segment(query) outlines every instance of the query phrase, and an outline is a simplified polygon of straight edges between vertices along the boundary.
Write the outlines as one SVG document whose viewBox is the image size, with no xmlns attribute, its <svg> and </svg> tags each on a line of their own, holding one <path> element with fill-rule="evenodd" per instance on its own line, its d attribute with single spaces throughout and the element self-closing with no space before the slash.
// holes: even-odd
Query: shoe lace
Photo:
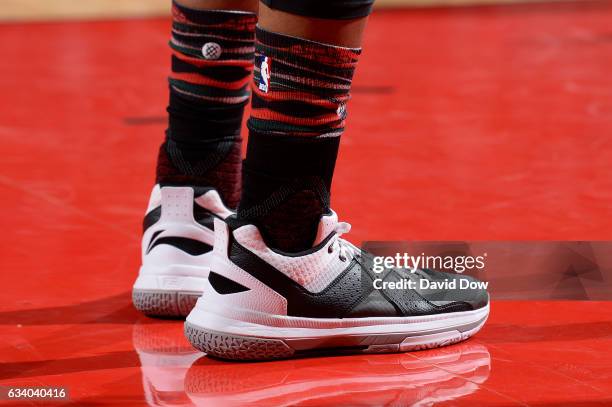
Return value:
<svg viewBox="0 0 612 407">
<path fill-rule="evenodd" d="M 356 254 L 359 253 L 359 249 L 351 243 L 346 240 L 341 238 L 342 235 L 351 231 L 351 225 L 347 222 L 338 222 L 334 228 L 335 235 L 334 240 L 330 245 L 328 249 L 329 253 L 332 253 L 337 250 L 338 251 L 339 259 L 344 262 L 351 258 L 355 257 Z"/>
</svg>

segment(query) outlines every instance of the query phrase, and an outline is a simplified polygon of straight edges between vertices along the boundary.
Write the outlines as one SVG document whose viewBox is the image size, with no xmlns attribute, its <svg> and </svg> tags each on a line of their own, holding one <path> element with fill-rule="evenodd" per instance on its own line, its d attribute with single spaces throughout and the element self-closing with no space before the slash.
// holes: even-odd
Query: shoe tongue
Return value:
<svg viewBox="0 0 612 407">
<path fill-rule="evenodd" d="M 331 214 L 327 214 L 322 216 L 319 223 L 316 237 L 314 242 L 313 247 L 318 245 L 324 240 L 332 233 L 334 233 L 338 220 L 337 214 L 331 209 Z"/>
</svg>

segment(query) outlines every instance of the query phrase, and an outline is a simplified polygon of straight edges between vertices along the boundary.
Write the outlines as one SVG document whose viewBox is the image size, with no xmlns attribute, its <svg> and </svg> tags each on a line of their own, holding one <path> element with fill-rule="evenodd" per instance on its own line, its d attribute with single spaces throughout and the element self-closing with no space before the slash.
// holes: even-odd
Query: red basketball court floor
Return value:
<svg viewBox="0 0 612 407">
<path fill-rule="evenodd" d="M 0 136 L 2 156 L 0 163 L 1 225 L 0 384 L 69 386 L 71 401 L 82 406 L 103 403 L 145 404 L 362 405 L 515 405 L 587 405 L 612 403 L 612 310 L 610 302 L 493 301 L 490 321 L 478 335 L 463 344 L 411 354 L 335 357 L 252 364 L 230 363 L 209 359 L 191 349 L 182 337 L 181 322 L 151 320 L 136 313 L 130 305 L 130 289 L 139 265 L 139 228 L 153 178 L 156 151 L 163 135 L 169 53 L 167 47 L 168 19 L 0 25 Z M 341 217 L 353 223 L 352 241 L 419 239 L 587 239 L 610 239 L 612 227 L 612 2 L 602 1 L 542 5 L 376 12 L 371 21 L 349 111 L 351 119 L 343 140 L 332 200 Z"/>
</svg>

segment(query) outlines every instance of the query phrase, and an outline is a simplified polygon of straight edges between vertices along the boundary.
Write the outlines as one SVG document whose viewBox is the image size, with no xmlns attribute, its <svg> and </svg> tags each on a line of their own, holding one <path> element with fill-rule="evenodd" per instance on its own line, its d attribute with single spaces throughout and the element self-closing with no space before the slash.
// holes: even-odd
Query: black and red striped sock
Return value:
<svg viewBox="0 0 612 407">
<path fill-rule="evenodd" d="M 340 138 L 344 128 L 352 78 L 361 50 L 320 43 L 270 32 L 257 27 L 256 34 L 255 72 L 252 88 L 252 111 L 248 121 L 249 137 L 246 159 L 243 166 L 243 188 L 238 213 L 239 218 L 256 224 L 269 245 L 284 251 L 295 252 L 311 247 L 316 235 L 317 226 L 321 215 L 329 211 L 330 189 Z"/>
<path fill-rule="evenodd" d="M 172 50 L 172 71 L 169 78 L 170 94 L 168 110 L 169 122 L 165 140 L 160 149 L 157 168 L 157 182 L 161 184 L 213 186 L 217 189 L 228 206 L 236 207 L 240 196 L 241 146 L 240 131 L 244 108 L 250 96 L 249 84 L 253 66 L 256 15 L 250 12 L 217 10 L 195 10 L 173 3 L 172 37 L 170 43 Z"/>
</svg>

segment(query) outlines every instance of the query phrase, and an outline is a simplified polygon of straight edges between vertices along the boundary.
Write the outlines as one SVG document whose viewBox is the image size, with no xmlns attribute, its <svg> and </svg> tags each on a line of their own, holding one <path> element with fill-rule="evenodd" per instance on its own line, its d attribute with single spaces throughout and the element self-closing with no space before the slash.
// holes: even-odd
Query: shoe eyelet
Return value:
<svg viewBox="0 0 612 407">
<path fill-rule="evenodd" d="M 333 253 L 334 249 L 333 248 L 333 244 L 332 244 L 328 246 L 328 252 L 329 254 Z"/>
<path fill-rule="evenodd" d="M 347 258 L 343 256 L 339 256 L 340 261 L 342 262 L 346 262 L 347 260 Z"/>
</svg>

